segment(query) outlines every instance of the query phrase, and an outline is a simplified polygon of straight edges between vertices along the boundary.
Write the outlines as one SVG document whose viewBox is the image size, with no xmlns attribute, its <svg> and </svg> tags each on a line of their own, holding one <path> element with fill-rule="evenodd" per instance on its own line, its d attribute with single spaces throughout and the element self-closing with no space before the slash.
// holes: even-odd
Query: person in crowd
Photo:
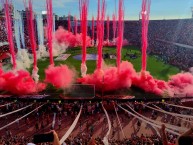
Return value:
<svg viewBox="0 0 193 145">
<path fill-rule="evenodd" d="M 191 128 L 180 136 L 179 137 L 177 141 L 177 145 L 192 145 L 193 143 L 193 127 L 191 127 Z"/>
</svg>

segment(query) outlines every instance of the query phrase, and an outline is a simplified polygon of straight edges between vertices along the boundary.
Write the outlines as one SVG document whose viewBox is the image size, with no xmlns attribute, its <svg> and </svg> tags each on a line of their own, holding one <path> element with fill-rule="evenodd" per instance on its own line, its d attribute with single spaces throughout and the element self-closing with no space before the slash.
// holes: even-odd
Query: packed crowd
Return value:
<svg viewBox="0 0 193 145">
<path fill-rule="evenodd" d="M 148 136 L 144 136 L 142 133 L 141 136 L 134 136 L 128 139 L 117 140 L 115 139 L 110 139 L 109 142 L 111 145 L 138 145 L 143 144 L 141 145 L 146 144 L 153 144 L 153 143 L 157 145 L 162 144 L 162 142 L 161 138 L 156 135 Z M 80 136 L 70 139 L 68 139 L 65 143 L 70 145 L 71 144 L 81 144 L 85 145 L 92 141 L 97 145 L 103 145 L 103 141 L 102 141 L 103 139 L 99 137 L 94 138 L 95 139 L 92 139 L 92 137 L 87 136 L 83 135 L 85 136 Z M 91 140 L 95 140 L 93 141 Z"/>
<path fill-rule="evenodd" d="M 192 26 L 193 20 L 191 19 L 184 19 L 180 20 L 181 19 L 177 20 L 160 20 L 150 21 L 149 26 L 149 37 L 150 41 L 153 39 L 160 39 L 172 42 L 180 43 L 182 44 L 189 45 L 193 46 L 193 42 L 191 40 L 193 32 L 193 24 Z"/>
<path fill-rule="evenodd" d="M 0 18 L 0 42 L 7 42 L 6 28 L 5 22 L 4 18 Z"/>
<path fill-rule="evenodd" d="M 158 56 L 158 58 L 162 60 L 167 64 L 169 63 L 170 64 L 176 66 L 181 69 L 184 70 L 188 71 L 189 69 L 189 68 L 193 67 L 193 59 L 192 61 L 193 53 L 193 49 L 184 48 L 182 47 L 171 44 L 166 43 L 161 41 L 156 41 L 156 43 L 150 42 L 150 48 L 149 52 L 150 54 Z"/>
<path fill-rule="evenodd" d="M 2 62 L 6 62 L 7 61 L 6 58 L 8 57 L 6 53 L 9 52 L 9 47 L 7 42 L 7 38 L 5 25 L 4 20 L 3 18 L 0 18 L 0 64 Z"/>
<path fill-rule="evenodd" d="M 102 141 L 108 129 L 107 120 L 105 116 L 100 102 L 94 102 L 88 101 L 84 102 L 74 101 L 75 102 L 53 103 L 47 103 L 42 107 L 23 119 L 17 121 L 12 125 L 3 129 L 0 129 L 0 144 L 14 145 L 17 144 L 25 144 L 28 142 L 32 142 L 33 135 L 39 133 L 43 133 L 48 132 L 52 129 L 55 129 L 60 139 L 66 131 L 64 128 L 69 128 L 69 127 L 78 113 L 80 109 L 81 104 L 83 104 L 82 114 L 75 128 L 75 130 L 65 142 L 66 144 L 71 145 L 81 144 L 85 145 L 93 141 L 98 145 L 102 145 L 104 143 Z M 112 129 L 111 134 L 109 137 L 109 144 L 114 145 L 120 144 L 127 145 L 153 144 L 158 145 L 163 143 L 163 138 L 153 131 L 149 134 L 146 134 L 141 130 L 142 126 L 142 121 L 136 119 L 130 115 L 126 112 L 122 110 L 117 107 L 116 109 L 119 115 L 120 119 L 122 125 L 126 126 L 129 122 L 133 122 L 135 120 L 134 126 L 136 126 L 136 129 L 128 130 L 127 134 L 132 131 L 130 137 L 122 138 L 117 138 L 115 134 L 122 131 L 116 125 L 116 118 L 115 111 L 113 106 L 114 102 L 108 101 L 110 102 L 102 102 L 107 111 L 109 115 L 111 122 Z M 5 114 L 31 104 L 30 107 L 16 113 L 11 114 L 4 117 L 0 120 L 1 127 L 15 120 L 28 113 L 32 110 L 43 104 L 43 103 L 12 102 L 11 104 L 1 107 L 3 104 L 7 104 L 9 102 L 1 102 L 0 104 L 1 109 L 0 110 L 1 115 Z M 155 120 L 159 117 L 163 118 L 162 123 L 167 122 L 177 126 L 186 126 L 187 128 L 191 128 L 191 124 L 184 124 L 183 120 L 178 120 L 172 123 L 172 118 L 176 118 L 170 115 L 165 115 L 159 112 L 146 108 L 143 104 L 134 102 L 136 103 L 128 103 L 132 108 L 139 113 L 147 116 Z M 161 103 L 156 105 L 167 111 L 182 114 L 193 115 L 193 111 L 170 106 Z M 176 144 L 177 136 L 170 133 L 166 133 L 167 139 L 172 144 Z M 56 122 L 53 127 L 53 116 L 56 112 Z M 97 136 L 96 132 L 102 127 L 102 131 Z M 145 129 L 151 127 L 147 125 Z M 125 102 L 120 104 L 124 106 Z"/>
<path fill-rule="evenodd" d="M 149 53 L 157 56 L 163 60 L 166 63 L 176 66 L 181 69 L 186 71 L 191 67 L 193 66 L 192 63 L 192 59 L 193 49 L 175 45 L 174 43 L 180 43 L 180 44 L 193 46 L 191 39 L 193 31 L 193 29 L 192 20 L 158 20 L 156 21 L 151 21 L 149 25 L 149 30 L 148 34 L 149 42 L 149 47 L 148 51 Z M 164 41 L 159 41 L 162 40 Z M 169 43 L 166 42 L 168 41 Z"/>
</svg>

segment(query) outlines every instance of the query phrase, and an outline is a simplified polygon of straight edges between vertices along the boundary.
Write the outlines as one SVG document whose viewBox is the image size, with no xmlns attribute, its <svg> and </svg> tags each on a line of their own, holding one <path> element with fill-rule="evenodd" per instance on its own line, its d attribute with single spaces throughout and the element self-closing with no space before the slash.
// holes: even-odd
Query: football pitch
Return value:
<svg viewBox="0 0 193 145">
<path fill-rule="evenodd" d="M 54 88 L 50 83 L 44 91 L 39 93 L 40 94 L 48 94 L 50 95 L 49 99 L 59 99 L 67 97 L 68 98 L 77 98 L 77 96 L 83 97 L 83 98 L 88 96 L 90 98 L 91 96 L 95 96 L 97 98 L 106 97 L 119 99 L 116 97 L 120 96 L 120 98 L 125 97 L 135 96 L 136 99 L 156 99 L 161 97 L 154 94 L 145 92 L 142 90 L 136 87 L 132 86 L 132 87 L 128 89 L 128 88 L 116 90 L 109 92 L 104 92 L 96 91 L 89 86 L 83 85 L 77 83 L 72 85 L 73 87 L 63 90 Z M 178 68 L 168 64 L 166 64 L 162 61 L 156 56 L 148 56 L 147 59 L 147 69 L 154 78 L 167 81 L 171 75 L 177 74 L 180 70 Z M 62 60 L 56 61 L 56 57 L 54 58 L 55 62 L 55 66 L 57 66 L 63 64 L 67 65 L 75 71 L 76 71 L 77 77 L 81 77 L 80 68 L 81 64 L 81 60 L 74 59 L 73 57 L 79 55 L 81 55 L 81 49 L 82 48 L 79 47 L 75 48 L 68 48 L 68 49 L 64 54 L 65 56 L 69 56 L 66 60 Z M 122 52 L 122 61 L 128 61 L 132 63 L 134 67 L 137 72 L 140 72 L 141 68 L 141 53 L 140 49 L 134 46 L 129 46 L 127 47 L 123 47 Z M 108 57 L 104 58 L 105 66 L 105 67 L 110 66 L 115 66 L 116 64 L 116 59 L 114 59 L 113 58 L 108 56 L 114 56 L 114 58 L 116 57 L 116 47 L 104 47 L 103 50 L 103 54 Z M 49 58 L 43 58 L 39 60 L 38 61 L 38 66 L 39 70 L 38 73 L 40 77 L 40 81 L 44 82 L 45 76 L 45 69 L 48 68 L 49 64 Z M 86 61 L 87 67 L 87 74 L 92 74 L 96 68 L 97 61 L 95 60 L 88 60 Z M 87 48 L 87 54 L 94 54 L 95 57 L 97 53 L 97 48 Z M 3 94 L 8 94 L 6 93 L 8 92 L 4 91 L 0 93 Z M 32 72 L 32 65 L 31 68 L 27 71 Z M 168 96 L 163 94 L 163 98 Z"/>
<path fill-rule="evenodd" d="M 180 70 L 178 68 L 168 64 L 166 64 L 157 57 L 155 56 L 148 56 L 147 59 L 147 69 L 151 74 L 155 78 L 167 81 L 171 75 L 177 74 Z M 141 53 L 140 49 L 134 46 L 127 46 L 129 47 L 124 47 L 122 50 L 122 61 L 128 61 L 132 63 L 134 67 L 137 72 L 140 72 L 141 68 Z M 78 48 L 68 48 L 68 50 L 64 53 L 68 54 L 72 54 L 64 61 L 55 61 L 55 65 L 65 64 L 72 68 L 74 68 L 74 70 L 76 70 L 78 76 L 80 77 L 80 72 L 81 60 L 77 60 L 72 57 L 81 54 L 81 48 L 77 47 Z M 40 75 L 40 80 L 44 80 L 45 76 L 45 70 L 49 65 L 49 58 L 46 58 L 42 60 L 38 60 L 38 66 L 39 70 L 38 74 Z M 87 62 L 86 62 L 88 70 L 87 69 L 87 74 L 89 74 L 93 73 L 96 67 L 96 60 L 87 60 Z M 114 47 L 104 47 L 103 50 L 103 54 L 105 54 L 116 55 L 116 48 Z M 114 59 L 106 58 L 108 59 L 104 59 L 104 61 L 106 65 L 115 66 L 116 64 L 116 60 Z M 92 47 L 94 48 L 87 48 L 87 54 L 97 54 L 97 48 Z M 129 57 L 134 54 L 134 58 Z"/>
</svg>

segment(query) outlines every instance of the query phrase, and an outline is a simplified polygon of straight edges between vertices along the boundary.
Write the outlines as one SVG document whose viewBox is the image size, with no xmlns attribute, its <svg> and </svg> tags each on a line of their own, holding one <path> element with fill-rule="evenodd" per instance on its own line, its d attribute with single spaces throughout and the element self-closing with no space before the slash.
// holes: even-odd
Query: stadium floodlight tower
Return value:
<svg viewBox="0 0 193 145">
<path fill-rule="evenodd" d="M 193 20 L 193 7 L 191 7 L 192 17 Z"/>
</svg>

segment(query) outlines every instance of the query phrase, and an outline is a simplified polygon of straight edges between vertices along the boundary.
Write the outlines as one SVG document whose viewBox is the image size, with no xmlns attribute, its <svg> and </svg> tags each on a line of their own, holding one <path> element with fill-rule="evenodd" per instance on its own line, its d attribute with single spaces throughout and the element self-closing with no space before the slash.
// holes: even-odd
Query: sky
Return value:
<svg viewBox="0 0 193 145">
<path fill-rule="evenodd" d="M 159 19 L 178 19 L 191 18 L 192 14 L 191 11 L 191 7 L 193 7 L 193 0 L 151 0 L 151 8 L 150 19 L 154 20 Z M 66 15 L 70 14 L 78 17 L 79 15 L 79 8 L 78 3 L 79 5 L 79 0 L 53 0 L 53 9 L 54 13 L 60 16 Z M 139 14 L 141 10 L 141 6 L 142 0 L 124 0 L 125 18 L 127 20 L 138 20 L 139 18 Z M 106 14 L 107 14 L 111 17 L 114 12 L 118 7 L 118 0 L 106 0 L 106 7 L 107 5 Z M 35 12 L 40 13 L 46 9 L 45 4 L 46 0 L 32 0 L 33 2 L 34 7 L 33 7 Z M 97 11 L 97 1 L 99 0 L 89 0 L 89 19 L 91 19 L 92 15 L 96 17 Z M 12 0 L 16 9 L 20 10 L 24 9 L 24 6 L 23 1 L 25 0 Z"/>
</svg>

